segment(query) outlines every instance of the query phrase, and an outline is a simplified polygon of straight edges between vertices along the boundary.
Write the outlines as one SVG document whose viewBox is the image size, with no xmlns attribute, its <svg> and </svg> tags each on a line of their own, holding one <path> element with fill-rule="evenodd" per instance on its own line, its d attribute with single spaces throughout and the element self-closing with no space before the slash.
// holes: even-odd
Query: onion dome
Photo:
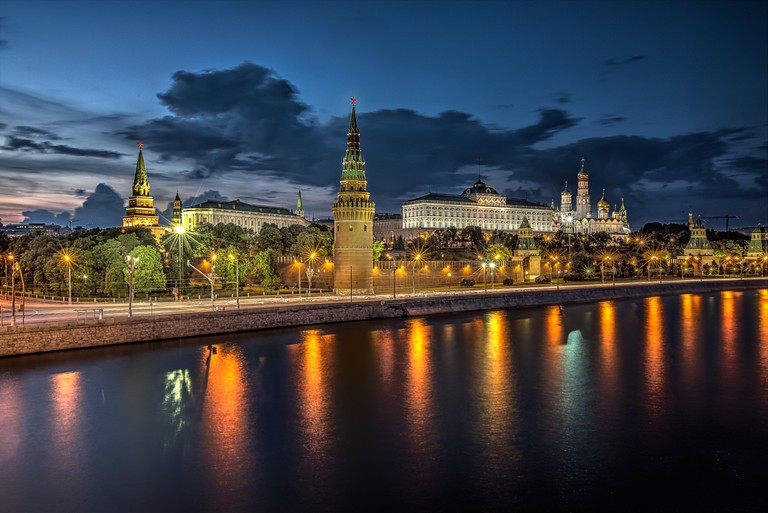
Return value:
<svg viewBox="0 0 768 513">
<path fill-rule="evenodd" d="M 587 180 L 588 178 L 588 174 L 585 168 L 585 159 L 581 159 L 581 169 L 579 173 L 578 174 L 578 179 L 581 180 Z"/>
<path fill-rule="evenodd" d="M 605 191 L 603 188 L 603 192 L 602 197 L 597 204 L 598 210 L 602 209 L 606 211 L 610 209 L 610 204 L 605 197 Z"/>
</svg>

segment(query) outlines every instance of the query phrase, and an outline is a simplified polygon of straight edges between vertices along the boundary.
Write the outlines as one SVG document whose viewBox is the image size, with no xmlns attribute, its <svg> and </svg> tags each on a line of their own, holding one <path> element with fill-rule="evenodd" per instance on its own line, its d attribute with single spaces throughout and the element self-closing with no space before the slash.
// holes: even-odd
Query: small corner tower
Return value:
<svg viewBox="0 0 768 513">
<path fill-rule="evenodd" d="M 182 226 L 182 202 L 179 195 L 178 190 L 173 202 L 172 216 L 171 221 L 172 227 Z"/>
<path fill-rule="evenodd" d="M 365 164 L 360 147 L 360 133 L 357 125 L 355 107 L 356 100 L 353 96 L 346 152 L 342 162 L 342 173 L 337 201 L 332 206 L 334 221 L 334 292 L 340 295 L 352 293 L 361 294 L 373 294 L 373 219 L 376 205 L 370 200 L 365 173 Z"/>
<path fill-rule="evenodd" d="M 159 218 L 153 205 L 153 197 L 149 195 L 150 191 L 147 174 L 142 151 L 143 143 L 139 141 L 139 150 L 132 189 L 132 193 L 128 201 L 128 206 L 126 210 L 126 214 L 123 218 L 123 228 L 134 227 L 149 228 L 157 238 L 165 234 L 165 229 L 159 226 L 158 222 Z"/>
</svg>

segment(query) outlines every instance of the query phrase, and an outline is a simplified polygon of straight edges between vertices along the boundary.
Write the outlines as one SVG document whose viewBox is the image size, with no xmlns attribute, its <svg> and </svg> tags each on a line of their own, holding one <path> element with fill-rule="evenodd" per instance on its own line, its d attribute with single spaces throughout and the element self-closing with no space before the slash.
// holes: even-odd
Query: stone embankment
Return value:
<svg viewBox="0 0 768 513">
<path fill-rule="evenodd" d="M 655 295 L 670 295 L 728 290 L 754 290 L 768 287 L 768 279 L 750 279 L 741 281 L 689 281 L 663 284 L 623 285 L 599 287 L 579 287 L 560 289 L 514 290 L 484 294 L 436 295 L 404 299 L 382 299 L 351 302 L 317 303 L 259 307 L 241 310 L 140 317 L 19 326 L 0 331 L 0 357 L 141 342 L 160 341 L 179 338 L 215 335 L 274 328 L 365 320 L 395 318 L 496 309 L 531 307 L 616 299 L 637 298 Z"/>
</svg>

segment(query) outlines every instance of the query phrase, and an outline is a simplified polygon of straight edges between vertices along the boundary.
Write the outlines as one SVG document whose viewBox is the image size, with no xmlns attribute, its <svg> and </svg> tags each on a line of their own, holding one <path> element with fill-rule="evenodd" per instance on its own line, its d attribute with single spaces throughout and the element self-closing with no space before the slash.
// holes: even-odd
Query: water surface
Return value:
<svg viewBox="0 0 768 513">
<path fill-rule="evenodd" d="M 768 502 L 764 488 L 768 435 L 768 290 L 685 295 L 567 306 L 321 326 L 33 356 L 0 360 L 0 509 L 6 511 L 302 511 L 715 510 L 761 510 Z"/>
</svg>

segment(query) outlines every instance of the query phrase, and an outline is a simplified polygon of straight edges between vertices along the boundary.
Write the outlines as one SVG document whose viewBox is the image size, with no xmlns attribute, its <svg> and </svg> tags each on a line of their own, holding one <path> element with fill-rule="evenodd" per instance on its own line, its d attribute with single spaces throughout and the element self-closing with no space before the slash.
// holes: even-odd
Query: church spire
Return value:
<svg viewBox="0 0 768 513">
<path fill-rule="evenodd" d="M 301 217 L 305 217 L 301 193 L 301 189 L 299 188 L 298 192 L 297 207 L 296 206 L 295 214 Z"/>
<path fill-rule="evenodd" d="M 143 142 L 138 142 L 139 152 L 136 165 L 135 176 L 132 189 L 133 196 L 148 196 L 150 191 L 150 187 L 148 183 L 148 179 L 142 151 L 143 146 Z"/>
</svg>

